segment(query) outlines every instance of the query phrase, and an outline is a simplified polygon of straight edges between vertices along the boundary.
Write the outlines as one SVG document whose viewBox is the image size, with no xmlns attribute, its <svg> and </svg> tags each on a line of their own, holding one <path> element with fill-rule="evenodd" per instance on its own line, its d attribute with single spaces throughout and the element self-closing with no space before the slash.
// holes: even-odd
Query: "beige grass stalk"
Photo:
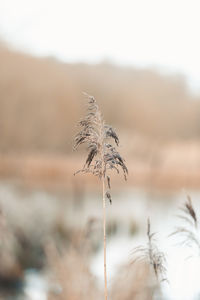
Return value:
<svg viewBox="0 0 200 300">
<path fill-rule="evenodd" d="M 107 300 L 107 278 L 106 261 L 106 207 L 105 190 L 105 182 L 103 178 L 102 183 L 103 181 L 102 187 L 103 185 L 103 226 L 104 242 L 104 286 L 105 296 L 105 300 Z"/>
<path fill-rule="evenodd" d="M 112 138 L 114 140 L 116 145 L 119 146 L 119 139 L 116 133 L 111 126 L 105 124 L 104 120 L 94 97 L 86 94 L 85 95 L 88 101 L 87 115 L 78 123 L 81 128 L 79 132 L 75 138 L 75 143 L 74 147 L 75 149 L 82 144 L 86 144 L 88 148 L 88 155 L 84 167 L 80 170 L 75 173 L 76 174 L 81 172 L 86 173 L 91 173 L 96 176 L 100 178 L 102 182 L 102 190 L 103 194 L 102 198 L 103 202 L 103 218 L 104 262 L 104 290 L 105 300 L 109 299 L 108 298 L 107 283 L 106 260 L 106 198 L 112 203 L 110 191 L 110 178 L 108 175 L 108 170 L 116 170 L 117 173 L 119 173 L 119 168 L 121 168 L 123 172 L 125 180 L 128 173 L 128 170 L 125 164 L 124 160 L 114 146 L 110 143 Z"/>
<path fill-rule="evenodd" d="M 107 273 L 106 254 L 106 199 L 105 194 L 106 196 L 105 187 L 105 176 L 101 176 L 102 184 L 102 188 L 103 196 L 102 194 L 103 206 L 103 233 L 104 239 L 103 237 L 104 243 L 104 292 L 105 300 L 107 300 L 108 296 L 107 285 Z M 101 114 L 99 116 L 101 125 L 100 130 L 100 136 L 101 154 L 102 168 L 101 172 L 103 175 L 103 170 L 105 169 L 104 156 L 105 152 L 104 147 L 104 125 L 105 125 L 103 120 Z M 99 112 L 100 114 L 100 111 Z"/>
</svg>

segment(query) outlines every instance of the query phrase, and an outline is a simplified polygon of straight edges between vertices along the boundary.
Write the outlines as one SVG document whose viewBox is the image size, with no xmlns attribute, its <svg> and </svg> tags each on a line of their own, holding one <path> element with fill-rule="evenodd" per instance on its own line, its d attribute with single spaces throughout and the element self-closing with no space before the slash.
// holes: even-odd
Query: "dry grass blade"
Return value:
<svg viewBox="0 0 200 300">
<path fill-rule="evenodd" d="M 132 264 L 138 261 L 143 261 L 148 262 L 149 265 L 152 266 L 155 276 L 158 281 L 162 281 L 167 280 L 166 275 L 166 266 L 165 268 L 166 263 L 166 259 L 164 253 L 159 250 L 156 244 L 155 233 L 151 233 L 151 226 L 149 218 L 148 217 L 147 224 L 147 235 L 148 241 L 147 246 L 141 246 L 137 247 L 133 250 L 132 255 L 137 256 L 132 260 Z"/>
</svg>

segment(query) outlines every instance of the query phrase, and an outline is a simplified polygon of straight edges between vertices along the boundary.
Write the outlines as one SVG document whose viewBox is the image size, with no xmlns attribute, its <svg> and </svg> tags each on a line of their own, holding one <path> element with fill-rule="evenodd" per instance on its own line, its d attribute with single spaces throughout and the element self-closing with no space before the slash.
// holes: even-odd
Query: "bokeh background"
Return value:
<svg viewBox="0 0 200 300">
<path fill-rule="evenodd" d="M 162 287 L 158 299 L 190 299 L 199 294 L 197 275 L 200 269 L 197 265 L 186 265 L 185 273 L 181 268 L 185 252 L 173 248 L 167 237 L 173 229 L 178 206 L 185 201 L 186 195 L 190 194 L 197 208 L 200 208 L 200 71 L 199 58 L 200 44 L 198 40 L 200 23 L 199 16 L 200 1 L 174 0 L 90 1 L 0 0 L 0 212 L 1 243 L 0 252 L 0 294 L 3 299 L 29 299 L 34 300 L 57 299 L 98 299 L 102 297 L 103 271 L 101 185 L 97 178 L 80 174 L 74 177 L 74 172 L 82 168 L 87 150 L 73 151 L 74 137 L 78 130 L 77 123 L 85 113 L 86 103 L 83 92 L 93 95 L 97 100 L 106 122 L 115 128 L 120 138 L 119 151 L 125 159 L 129 170 L 128 182 L 123 182 L 123 176 L 113 174 L 112 183 L 113 205 L 107 207 L 109 293 L 112 299 L 151 299 L 144 287 L 149 284 L 147 269 L 139 276 L 135 268 L 127 281 L 126 271 L 131 251 L 137 244 L 145 242 L 146 220 L 150 215 L 153 228 L 160 236 L 160 246 L 169 253 L 168 275 L 172 282 L 171 287 Z M 117 269 L 123 264 L 123 272 Z M 117 277 L 124 272 L 123 279 Z M 191 268 L 190 279 L 187 269 Z M 124 283 L 119 289 L 119 281 Z M 137 282 L 133 288 L 131 281 Z"/>
</svg>

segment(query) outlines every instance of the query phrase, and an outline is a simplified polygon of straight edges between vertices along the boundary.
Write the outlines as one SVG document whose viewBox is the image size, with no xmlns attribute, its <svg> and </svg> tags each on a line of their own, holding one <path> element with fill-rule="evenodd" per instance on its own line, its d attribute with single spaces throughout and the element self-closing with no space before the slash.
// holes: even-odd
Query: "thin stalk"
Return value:
<svg viewBox="0 0 200 300">
<path fill-rule="evenodd" d="M 104 292 L 105 300 L 107 300 L 108 296 L 107 287 L 107 275 L 106 252 L 106 199 L 105 194 L 106 196 L 105 179 L 105 175 L 106 171 L 104 159 L 105 152 L 104 139 L 104 125 L 105 125 L 100 112 L 99 111 L 100 127 L 100 133 L 99 131 L 101 150 L 102 169 L 101 174 L 102 172 L 102 181 L 103 199 L 103 227 L 104 245 Z"/>
<path fill-rule="evenodd" d="M 105 190 L 105 180 L 103 176 L 102 180 L 103 194 L 103 226 L 104 242 L 104 290 L 105 300 L 107 300 L 108 296 L 107 295 L 107 279 L 106 262 L 106 207 Z"/>
</svg>

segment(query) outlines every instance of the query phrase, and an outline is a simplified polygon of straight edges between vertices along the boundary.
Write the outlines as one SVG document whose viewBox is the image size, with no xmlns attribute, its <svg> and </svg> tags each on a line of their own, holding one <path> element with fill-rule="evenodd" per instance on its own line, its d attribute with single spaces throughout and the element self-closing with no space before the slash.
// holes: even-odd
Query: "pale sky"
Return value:
<svg viewBox="0 0 200 300">
<path fill-rule="evenodd" d="M 114 63 L 145 67 L 155 67 L 164 71 L 171 71 L 180 72 L 186 75 L 191 85 L 200 91 L 200 0 L 94 0 L 0 0 L 0 36 L 17 48 L 35 55 L 46 56 L 54 56 L 67 62 L 85 62 L 96 63 L 106 59 Z"/>
</svg>

